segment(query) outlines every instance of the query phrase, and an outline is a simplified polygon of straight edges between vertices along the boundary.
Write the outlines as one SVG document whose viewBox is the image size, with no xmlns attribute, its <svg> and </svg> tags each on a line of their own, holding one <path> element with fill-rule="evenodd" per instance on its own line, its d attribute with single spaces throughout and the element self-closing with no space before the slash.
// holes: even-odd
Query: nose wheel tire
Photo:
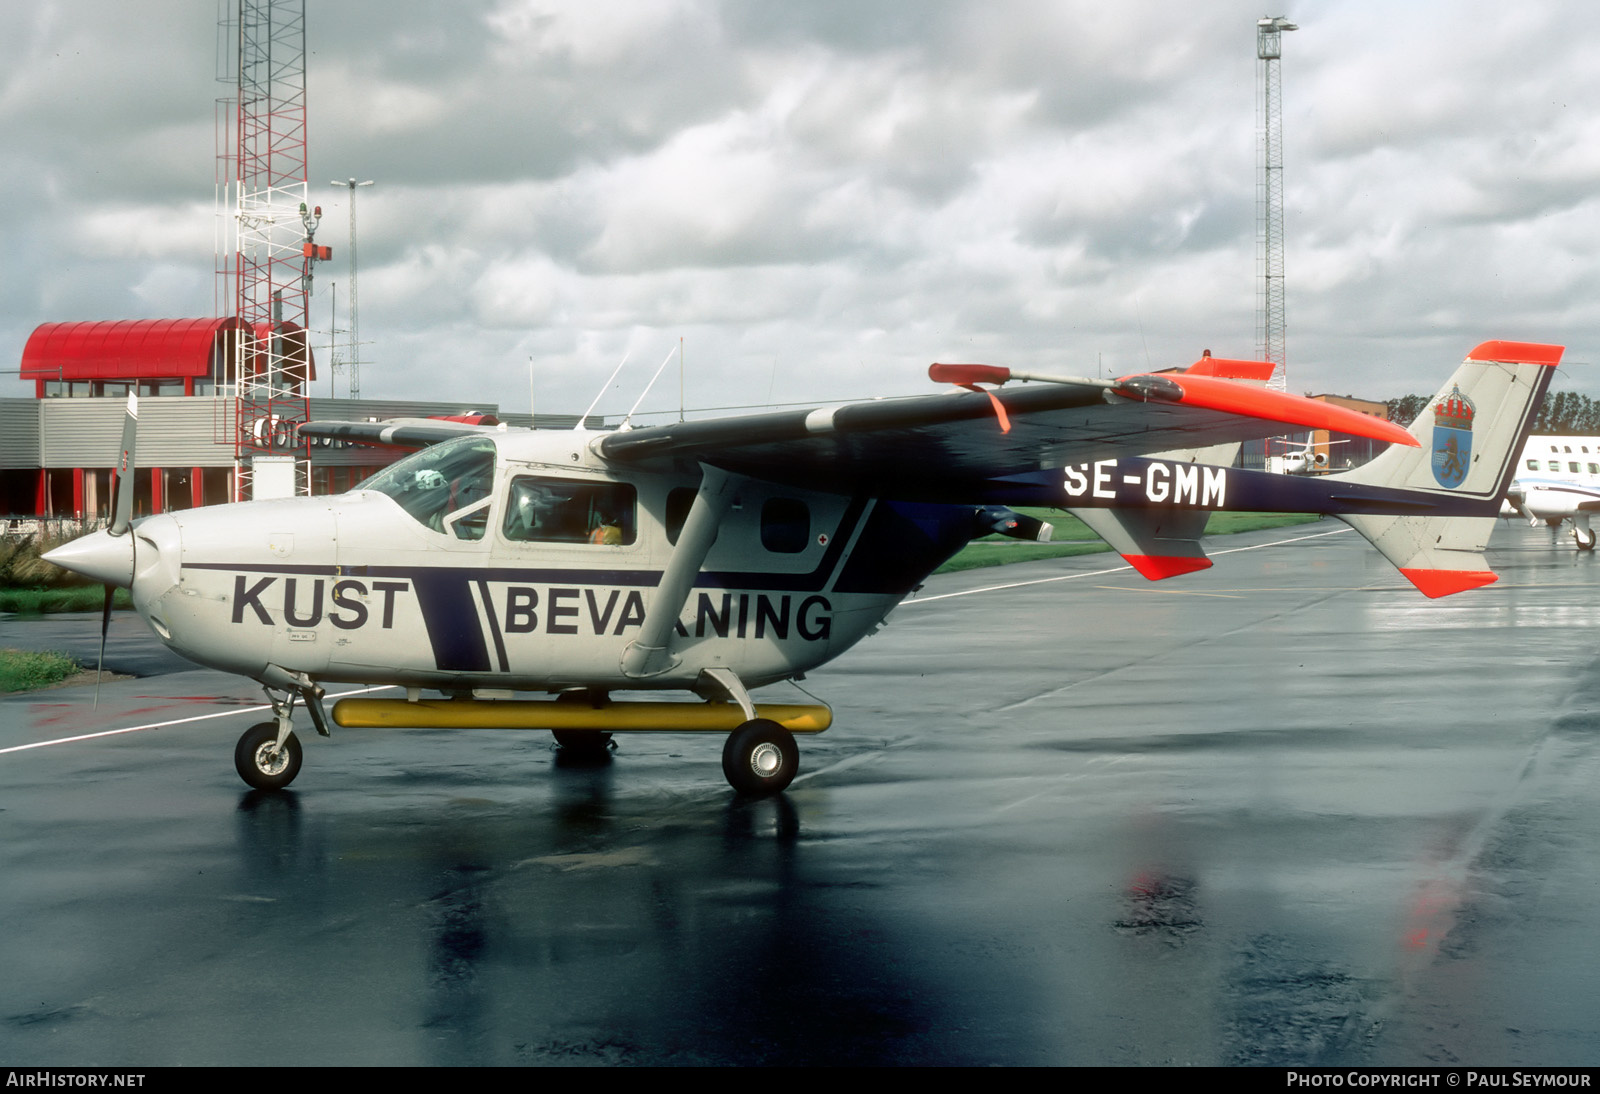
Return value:
<svg viewBox="0 0 1600 1094">
<path fill-rule="evenodd" d="M 277 790 L 288 786 L 299 772 L 302 762 L 301 744 L 291 731 L 281 748 L 277 747 L 278 727 L 276 722 L 265 722 L 253 726 L 243 734 L 236 745 L 235 758 L 236 769 L 243 780 L 253 788 L 261 790 Z"/>
<path fill-rule="evenodd" d="M 725 744 L 722 761 L 724 773 L 731 786 L 741 794 L 753 796 L 774 794 L 783 790 L 792 782 L 799 769 L 799 751 L 792 734 L 776 723 L 765 719 L 756 719 L 744 723 L 730 734 Z"/>
</svg>

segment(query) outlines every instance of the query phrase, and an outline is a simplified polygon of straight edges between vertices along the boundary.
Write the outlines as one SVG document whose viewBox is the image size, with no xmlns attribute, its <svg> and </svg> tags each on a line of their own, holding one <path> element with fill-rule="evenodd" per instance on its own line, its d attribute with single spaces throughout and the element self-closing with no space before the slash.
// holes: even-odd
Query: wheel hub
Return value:
<svg viewBox="0 0 1600 1094">
<path fill-rule="evenodd" d="M 288 750 L 278 750 L 273 742 L 267 742 L 257 749 L 255 756 L 256 765 L 263 774 L 270 775 L 277 775 L 282 773 L 288 765 Z"/>
<path fill-rule="evenodd" d="M 769 778 L 780 769 L 783 763 L 783 757 L 781 749 L 777 745 L 770 743 L 762 743 L 751 752 L 750 763 L 751 769 L 759 776 L 763 778 Z"/>
</svg>

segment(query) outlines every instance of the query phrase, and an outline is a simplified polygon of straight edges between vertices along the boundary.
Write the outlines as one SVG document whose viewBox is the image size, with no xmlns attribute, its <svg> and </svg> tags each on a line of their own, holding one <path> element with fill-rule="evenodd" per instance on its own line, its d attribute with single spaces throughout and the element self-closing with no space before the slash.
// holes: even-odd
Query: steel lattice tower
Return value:
<svg viewBox="0 0 1600 1094">
<path fill-rule="evenodd" d="M 307 335 L 309 291 L 315 221 L 308 211 L 306 80 L 305 60 L 306 28 L 304 0 L 235 0 L 220 0 L 219 79 L 231 78 L 235 95 L 218 103 L 218 201 L 232 212 L 220 218 L 224 238 L 219 245 L 219 299 L 249 326 L 238 335 L 247 343 L 236 348 L 237 375 L 228 378 L 234 394 L 235 498 L 254 493 L 256 457 L 292 455 L 295 459 L 295 493 L 309 493 L 309 446 L 295 438 L 294 425 L 309 418 L 310 349 Z"/>
<path fill-rule="evenodd" d="M 1284 271 L 1284 231 L 1281 93 L 1279 66 L 1281 55 L 1281 32 L 1298 29 L 1284 17 L 1263 18 L 1258 21 L 1257 53 L 1261 78 L 1258 87 L 1257 197 L 1258 359 L 1275 364 L 1270 386 L 1286 390 L 1286 317 Z"/>
<path fill-rule="evenodd" d="M 373 180 L 358 181 L 353 177 L 344 182 L 334 180 L 331 184 L 337 186 L 346 186 L 349 192 L 349 261 L 348 298 L 350 349 L 345 362 L 349 371 L 349 397 L 355 400 L 360 398 L 360 348 L 358 316 L 357 272 L 356 193 L 358 188 L 375 185 Z"/>
</svg>

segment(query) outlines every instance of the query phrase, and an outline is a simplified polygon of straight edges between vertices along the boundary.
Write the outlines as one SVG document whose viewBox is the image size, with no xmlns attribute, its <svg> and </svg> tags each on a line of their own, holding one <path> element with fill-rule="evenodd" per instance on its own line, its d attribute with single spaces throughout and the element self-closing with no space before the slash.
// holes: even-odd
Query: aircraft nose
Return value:
<svg viewBox="0 0 1600 1094">
<path fill-rule="evenodd" d="M 44 554 L 44 560 L 62 568 L 109 585 L 125 588 L 132 587 L 134 556 L 134 533 L 130 531 L 115 537 L 107 531 L 99 531 L 68 542 Z"/>
</svg>

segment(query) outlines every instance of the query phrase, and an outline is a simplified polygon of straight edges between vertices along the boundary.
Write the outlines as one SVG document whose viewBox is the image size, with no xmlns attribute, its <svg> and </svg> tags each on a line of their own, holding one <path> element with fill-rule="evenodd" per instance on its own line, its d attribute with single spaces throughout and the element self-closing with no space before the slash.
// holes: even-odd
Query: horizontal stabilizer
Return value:
<svg viewBox="0 0 1600 1094">
<path fill-rule="evenodd" d="M 1430 598 L 1438 598 L 1493 583 L 1498 579 L 1496 574 L 1487 570 L 1436 570 L 1412 568 L 1400 568 L 1400 573 L 1420 591 Z"/>
<path fill-rule="evenodd" d="M 1212 565 L 1199 542 L 1209 516 L 1206 510 L 1073 508 L 1068 510 L 1104 540 L 1145 578 L 1155 581 L 1208 568 Z"/>
</svg>

